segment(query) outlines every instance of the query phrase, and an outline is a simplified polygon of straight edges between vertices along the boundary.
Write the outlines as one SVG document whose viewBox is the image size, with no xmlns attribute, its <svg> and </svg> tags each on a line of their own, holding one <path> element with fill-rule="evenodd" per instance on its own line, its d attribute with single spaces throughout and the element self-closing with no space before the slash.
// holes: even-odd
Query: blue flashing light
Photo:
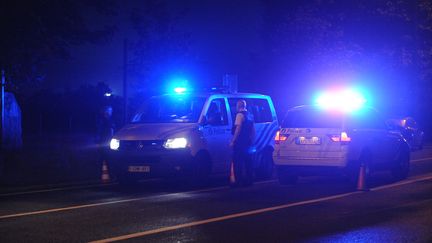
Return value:
<svg viewBox="0 0 432 243">
<path fill-rule="evenodd" d="M 326 109 L 331 109 L 346 112 L 352 112 L 361 109 L 365 105 L 366 101 L 363 95 L 358 92 L 351 90 L 342 90 L 344 91 L 339 91 L 324 93 L 318 96 L 316 100 L 316 104 Z"/>
<path fill-rule="evenodd" d="M 187 88 L 183 87 L 176 87 L 175 89 L 174 87 L 174 92 L 179 93 L 185 93 L 187 90 Z"/>
<path fill-rule="evenodd" d="M 106 97 L 111 97 L 112 95 L 112 93 L 108 92 L 103 95 Z"/>
</svg>

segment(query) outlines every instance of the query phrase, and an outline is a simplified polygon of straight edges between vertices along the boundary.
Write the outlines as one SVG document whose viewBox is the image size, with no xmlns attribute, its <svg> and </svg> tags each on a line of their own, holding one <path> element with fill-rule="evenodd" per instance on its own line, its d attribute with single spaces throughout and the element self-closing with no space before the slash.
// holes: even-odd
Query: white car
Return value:
<svg viewBox="0 0 432 243">
<path fill-rule="evenodd" d="M 410 148 L 400 132 L 389 129 L 386 125 L 385 121 L 375 109 L 366 107 L 353 112 L 337 111 L 318 106 L 299 106 L 288 111 L 275 138 L 276 143 L 273 158 L 281 184 L 296 183 L 298 176 L 333 174 L 338 171 L 355 179 L 358 174 L 359 167 L 362 163 L 366 168 L 367 176 L 377 170 L 390 170 L 395 178 L 400 179 L 407 177 L 410 165 Z"/>
<path fill-rule="evenodd" d="M 237 101 L 243 98 L 247 103 L 247 108 L 253 116 L 255 124 L 256 134 L 254 161 L 256 176 L 269 177 L 274 169 L 272 155 L 274 148 L 274 137 L 279 125 L 272 101 L 269 96 L 256 94 L 216 92 L 206 93 L 178 93 L 155 96 L 146 101 L 134 116 L 132 121 L 115 134 L 110 144 L 111 152 L 111 164 L 120 182 L 133 182 L 140 178 L 151 177 L 167 177 L 184 174 L 200 177 L 205 177 L 211 174 L 218 174 L 229 175 L 231 159 L 231 150 L 229 145 Z"/>
</svg>

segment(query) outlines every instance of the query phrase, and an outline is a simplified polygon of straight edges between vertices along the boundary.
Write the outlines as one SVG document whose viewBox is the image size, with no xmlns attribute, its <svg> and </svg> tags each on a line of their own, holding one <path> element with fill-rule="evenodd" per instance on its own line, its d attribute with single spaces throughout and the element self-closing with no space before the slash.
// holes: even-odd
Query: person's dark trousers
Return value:
<svg viewBox="0 0 432 243">
<path fill-rule="evenodd" d="M 249 152 L 249 148 L 247 147 L 234 147 L 233 152 L 234 173 L 235 179 L 235 184 L 238 185 L 245 185 L 243 186 L 251 185 L 253 182 L 253 165 L 252 156 Z"/>
</svg>

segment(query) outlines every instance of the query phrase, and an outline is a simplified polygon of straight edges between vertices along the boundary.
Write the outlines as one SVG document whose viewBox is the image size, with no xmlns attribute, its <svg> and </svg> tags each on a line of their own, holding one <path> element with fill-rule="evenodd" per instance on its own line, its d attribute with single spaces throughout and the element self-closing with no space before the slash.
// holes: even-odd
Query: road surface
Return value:
<svg viewBox="0 0 432 243">
<path fill-rule="evenodd" d="M 371 182 L 371 190 L 367 192 L 355 191 L 344 178 L 314 177 L 300 179 L 297 185 L 282 186 L 275 180 L 261 181 L 250 187 L 233 189 L 226 186 L 226 178 L 214 178 L 208 185 L 199 187 L 191 185 L 184 181 L 173 181 L 151 180 L 140 183 L 138 188 L 126 189 L 115 183 L 104 185 L 86 185 L 0 193 L 0 242 L 202 242 L 432 242 L 432 147 L 426 147 L 424 150 L 412 153 L 411 173 L 408 179 L 396 182 L 392 180 L 388 173 L 376 174 Z"/>
</svg>

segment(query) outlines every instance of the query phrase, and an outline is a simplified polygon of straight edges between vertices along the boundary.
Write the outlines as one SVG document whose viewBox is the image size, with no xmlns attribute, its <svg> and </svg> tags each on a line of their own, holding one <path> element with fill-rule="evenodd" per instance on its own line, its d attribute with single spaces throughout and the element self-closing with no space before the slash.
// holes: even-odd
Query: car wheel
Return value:
<svg viewBox="0 0 432 243">
<path fill-rule="evenodd" d="M 285 168 L 278 167 L 280 168 L 277 169 L 278 179 L 280 184 L 283 185 L 293 185 L 297 183 L 298 179 L 298 175 L 291 173 Z"/>
<path fill-rule="evenodd" d="M 274 166 L 272 154 L 272 150 L 270 148 L 263 150 L 259 163 L 259 165 L 255 172 L 257 179 L 268 179 L 272 177 L 274 169 Z"/>
<path fill-rule="evenodd" d="M 391 172 L 394 179 L 398 180 L 402 180 L 408 177 L 410 166 L 410 155 L 408 151 L 402 150 L 398 153 L 398 156 L 395 162 L 396 163 L 394 168 L 393 168 Z"/>
</svg>

